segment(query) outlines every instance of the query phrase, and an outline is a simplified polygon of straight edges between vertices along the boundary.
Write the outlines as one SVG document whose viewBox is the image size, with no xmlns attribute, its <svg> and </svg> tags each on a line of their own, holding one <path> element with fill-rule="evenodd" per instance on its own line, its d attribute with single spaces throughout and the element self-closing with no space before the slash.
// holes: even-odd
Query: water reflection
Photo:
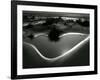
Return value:
<svg viewBox="0 0 100 80">
<path fill-rule="evenodd" d="M 55 41 L 55 42 L 60 40 L 59 36 L 61 35 L 62 31 L 60 30 L 55 27 L 53 27 L 50 31 L 48 35 L 49 40 L 51 41 Z"/>
</svg>

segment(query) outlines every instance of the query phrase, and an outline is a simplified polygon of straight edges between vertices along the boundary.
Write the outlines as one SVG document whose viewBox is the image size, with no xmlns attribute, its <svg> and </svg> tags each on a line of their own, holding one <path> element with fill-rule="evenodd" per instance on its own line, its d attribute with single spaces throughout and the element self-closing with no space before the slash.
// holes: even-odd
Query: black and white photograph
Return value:
<svg viewBox="0 0 100 80">
<path fill-rule="evenodd" d="M 90 25 L 89 24 L 90 20 L 89 19 L 89 14 L 75 13 L 68 13 L 50 12 L 45 12 L 27 11 L 23 11 L 23 42 L 23 68 L 39 68 L 48 67 L 52 67 L 77 66 L 84 66 L 89 65 L 89 33 L 90 35 L 89 29 Z"/>
<path fill-rule="evenodd" d="M 12 78 L 31 78 L 60 76 L 77 75 L 95 74 L 97 73 L 97 69 L 96 54 L 97 56 L 96 45 L 97 45 L 96 41 L 97 35 L 96 37 L 97 25 L 96 21 L 97 17 L 96 15 L 97 7 L 92 5 L 65 4 L 57 3 L 30 2 L 18 1 L 12 1 L 12 71 L 11 69 L 12 74 Z"/>
</svg>

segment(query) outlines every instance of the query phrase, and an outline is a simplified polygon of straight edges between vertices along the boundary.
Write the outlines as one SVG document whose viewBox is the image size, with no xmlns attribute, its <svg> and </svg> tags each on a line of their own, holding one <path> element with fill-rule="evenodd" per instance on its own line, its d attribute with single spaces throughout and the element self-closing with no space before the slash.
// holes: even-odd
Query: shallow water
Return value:
<svg viewBox="0 0 100 80">
<path fill-rule="evenodd" d="M 67 55 L 63 57 L 62 58 L 52 62 L 49 62 L 44 59 L 38 55 L 36 51 L 30 46 L 23 44 L 23 67 L 24 69 L 29 68 L 39 68 L 52 67 L 73 66 L 84 66 L 89 65 L 89 39 L 86 43 L 73 53 L 72 52 L 70 56 Z M 30 43 L 34 45 L 40 50 L 43 55 L 49 58 L 53 58 L 58 56 L 62 54 L 62 53 L 67 51 L 81 41 L 87 37 L 89 35 L 68 35 L 66 36 L 61 38 L 59 42 L 50 42 L 52 41 L 48 40 L 48 37 L 44 36 L 40 36 L 36 38 L 33 40 L 27 39 L 23 41 Z"/>
<path fill-rule="evenodd" d="M 26 39 L 26 42 L 30 43 L 36 46 L 37 50 L 38 49 L 42 55 L 49 58 L 53 58 L 59 56 L 65 52 L 66 52 L 75 46 L 80 42 L 85 39 L 88 35 L 86 34 L 82 35 L 78 34 L 74 35 L 76 34 L 68 34 L 70 35 L 66 35 L 60 38 L 61 39 L 57 42 L 51 42 L 48 38 L 47 36 L 43 36 L 43 35 L 36 38 L 32 40 Z"/>
</svg>

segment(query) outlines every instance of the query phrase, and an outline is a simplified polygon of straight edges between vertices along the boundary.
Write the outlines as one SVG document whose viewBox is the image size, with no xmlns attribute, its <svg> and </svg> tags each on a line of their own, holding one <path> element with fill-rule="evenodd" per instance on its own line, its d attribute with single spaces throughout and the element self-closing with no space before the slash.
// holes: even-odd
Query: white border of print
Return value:
<svg viewBox="0 0 100 80">
<path fill-rule="evenodd" d="M 72 8 L 63 8 L 53 7 L 37 6 L 29 6 L 21 5 L 17 5 L 17 32 L 18 30 L 17 35 L 17 46 L 18 44 L 17 49 L 17 75 L 37 74 L 41 74 L 54 73 L 69 72 L 74 72 L 89 71 L 94 71 L 94 10 L 90 9 L 86 9 Z M 90 64 L 89 66 L 85 66 L 71 67 L 60 67 L 56 68 L 58 67 L 54 68 L 34 68 L 36 69 L 32 68 L 28 69 L 23 69 L 22 60 L 22 34 L 21 36 L 22 32 L 22 12 L 23 10 L 32 11 L 42 11 L 57 12 L 64 12 L 79 13 L 86 13 L 90 14 L 90 27 L 91 25 L 90 30 Z"/>
</svg>

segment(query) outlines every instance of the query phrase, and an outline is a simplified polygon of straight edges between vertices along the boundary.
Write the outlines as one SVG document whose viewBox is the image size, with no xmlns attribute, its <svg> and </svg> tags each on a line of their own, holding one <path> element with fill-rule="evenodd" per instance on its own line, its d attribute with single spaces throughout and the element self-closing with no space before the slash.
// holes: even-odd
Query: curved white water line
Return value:
<svg viewBox="0 0 100 80">
<path fill-rule="evenodd" d="M 73 35 L 71 34 L 76 35 L 86 35 L 88 34 L 78 33 L 65 33 L 67 34 L 63 34 L 59 37 L 62 37 L 68 35 Z"/>
<path fill-rule="evenodd" d="M 83 44 L 89 40 L 89 36 L 75 46 L 71 49 L 61 55 L 54 58 L 48 58 L 42 55 L 35 45 L 25 42 L 23 43 L 25 44 L 32 47 L 38 54 L 39 56 L 45 60 L 50 61 L 55 61 L 63 57 L 67 54 L 69 54 L 73 51 L 77 49 Z M 69 33 L 59 36 L 62 37 L 66 35 L 73 34 L 75 34 L 73 33 Z M 76 34 L 84 35 L 86 34 L 79 33 L 74 33 Z"/>
<path fill-rule="evenodd" d="M 41 36 L 49 36 L 45 33 L 42 33 L 34 35 L 35 38 Z"/>
<path fill-rule="evenodd" d="M 79 33 L 75 33 L 77 32 L 71 33 L 73 32 L 69 33 L 71 32 L 67 33 L 66 33 L 59 36 L 60 37 L 62 37 L 66 35 L 71 35 L 72 34 L 77 35 L 77 34 L 81 35 L 85 35 L 87 34 Z M 41 36 L 49 36 L 45 33 L 42 33 L 34 35 L 35 38 Z"/>
</svg>

